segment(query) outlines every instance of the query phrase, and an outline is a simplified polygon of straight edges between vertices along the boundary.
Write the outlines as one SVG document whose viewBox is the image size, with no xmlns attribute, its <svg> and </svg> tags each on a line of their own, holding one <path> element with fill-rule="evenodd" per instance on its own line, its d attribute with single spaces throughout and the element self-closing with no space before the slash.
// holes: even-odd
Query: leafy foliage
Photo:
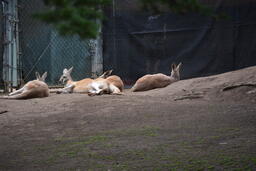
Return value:
<svg viewBox="0 0 256 171">
<path fill-rule="evenodd" d="M 34 16 L 45 22 L 53 25 L 58 30 L 60 34 L 65 35 L 78 35 L 82 38 L 96 38 L 98 33 L 99 27 L 97 20 L 102 20 L 104 15 L 100 8 L 101 7 L 110 3 L 110 0 L 44 0 L 45 4 L 50 7 L 49 10 L 35 14 Z"/>
</svg>

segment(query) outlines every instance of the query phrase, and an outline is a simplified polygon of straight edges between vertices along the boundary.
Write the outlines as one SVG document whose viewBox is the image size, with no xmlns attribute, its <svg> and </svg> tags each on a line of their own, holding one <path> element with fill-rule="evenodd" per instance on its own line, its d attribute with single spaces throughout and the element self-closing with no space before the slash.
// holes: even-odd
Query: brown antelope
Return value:
<svg viewBox="0 0 256 171">
<path fill-rule="evenodd" d="M 96 78 L 96 82 L 99 78 L 105 78 L 109 84 L 112 84 L 118 88 L 119 88 L 120 92 L 122 92 L 124 88 L 124 84 L 120 77 L 116 75 L 114 75 L 110 76 L 113 70 L 111 70 L 104 72 L 97 80 Z"/>
<path fill-rule="evenodd" d="M 131 91 L 135 92 L 138 91 L 145 91 L 157 88 L 162 88 L 167 86 L 176 81 L 180 80 L 180 73 L 179 71 L 182 64 L 180 62 L 178 66 L 175 65 L 177 64 L 172 64 L 172 67 L 171 76 L 168 76 L 160 73 L 156 74 L 152 74 L 152 75 L 149 74 L 142 77 L 138 79 L 133 87 L 132 87 Z"/>
<path fill-rule="evenodd" d="M 93 95 L 110 94 L 121 95 L 124 87 L 123 80 L 122 82 L 121 78 L 115 75 L 105 78 L 103 77 L 102 76 L 94 80 L 89 86 L 89 91 L 88 95 L 93 96 Z M 106 71 L 103 75 L 108 76 L 105 73 L 106 73 Z M 111 69 L 110 74 L 112 71 Z"/>
<path fill-rule="evenodd" d="M 100 77 L 95 79 L 87 78 L 84 79 L 79 81 L 73 81 L 71 75 L 71 73 L 73 69 L 73 67 L 69 68 L 71 69 L 66 69 L 66 67 L 63 71 L 63 75 L 59 78 L 61 82 L 65 83 L 65 87 L 57 92 L 58 93 L 90 93 L 90 95 L 102 94 L 104 92 L 121 92 L 123 89 L 123 83 L 119 76 L 112 75 L 114 76 L 109 76 L 112 72 L 112 70 L 104 72 Z"/>
<path fill-rule="evenodd" d="M 56 93 L 88 93 L 88 85 L 94 80 L 90 78 L 86 78 L 79 81 L 73 81 L 72 76 L 71 78 L 71 73 L 73 69 L 73 67 L 69 68 L 71 69 L 66 69 L 66 67 L 63 71 L 63 75 L 61 76 L 59 81 L 60 81 L 65 85 L 63 89 L 57 91 Z"/>
<path fill-rule="evenodd" d="M 36 72 L 36 80 L 30 81 L 23 86 L 22 88 L 11 93 L 7 96 L 4 96 L 0 97 L 0 98 L 9 99 L 22 99 L 39 98 L 48 97 L 49 95 L 49 90 L 48 86 L 45 82 L 45 78 L 47 77 L 47 72 L 45 72 L 42 76 L 42 78 L 38 72 Z"/>
</svg>

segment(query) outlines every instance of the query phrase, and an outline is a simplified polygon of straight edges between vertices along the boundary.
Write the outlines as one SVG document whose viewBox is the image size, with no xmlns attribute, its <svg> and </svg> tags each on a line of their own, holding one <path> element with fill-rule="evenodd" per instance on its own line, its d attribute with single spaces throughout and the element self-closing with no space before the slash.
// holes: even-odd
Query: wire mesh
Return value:
<svg viewBox="0 0 256 171">
<path fill-rule="evenodd" d="M 59 85 L 58 80 L 61 75 L 64 68 L 74 67 L 72 75 L 73 79 L 76 80 L 91 76 L 91 60 L 90 45 L 89 41 L 85 41 L 81 40 L 78 36 L 60 36 L 51 26 L 39 21 L 31 16 L 35 13 L 41 11 L 47 8 L 44 4 L 42 0 L 38 1 L 24 0 L 20 0 L 19 3 L 20 38 L 20 43 L 22 66 L 22 75 L 25 82 L 32 80 L 35 78 L 34 74 L 37 70 L 41 74 L 47 70 L 48 74 L 46 81 L 49 85 Z"/>
<path fill-rule="evenodd" d="M 3 64 L 3 46 L 4 42 L 3 35 L 3 25 L 4 27 L 3 20 L 3 10 L 2 3 L 0 0 L 0 88 L 1 90 L 4 86 L 3 81 L 3 66 L 2 68 Z"/>
</svg>

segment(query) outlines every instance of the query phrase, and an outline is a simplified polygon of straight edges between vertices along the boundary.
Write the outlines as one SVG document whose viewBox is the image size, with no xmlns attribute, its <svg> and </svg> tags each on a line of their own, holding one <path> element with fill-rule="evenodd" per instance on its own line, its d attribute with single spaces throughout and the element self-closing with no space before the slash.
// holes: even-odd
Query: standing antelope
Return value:
<svg viewBox="0 0 256 171">
<path fill-rule="evenodd" d="M 42 78 L 38 72 L 36 72 L 36 80 L 30 81 L 23 86 L 22 88 L 11 93 L 7 96 L 4 96 L 0 97 L 0 98 L 9 99 L 22 99 L 39 98 L 48 97 L 49 95 L 49 90 L 48 86 L 45 82 L 45 78 L 47 77 L 47 72 L 45 72 L 42 76 Z"/>
<path fill-rule="evenodd" d="M 176 81 L 180 80 L 180 73 L 179 71 L 182 64 L 180 62 L 178 66 L 175 65 L 177 64 L 172 64 L 172 67 L 171 76 L 168 76 L 160 73 L 156 74 L 152 74 L 152 75 L 149 74 L 142 77 L 138 79 L 133 87 L 132 87 L 131 91 L 135 92 L 138 91 L 145 91 L 157 88 L 162 88 L 167 86 Z"/>
</svg>

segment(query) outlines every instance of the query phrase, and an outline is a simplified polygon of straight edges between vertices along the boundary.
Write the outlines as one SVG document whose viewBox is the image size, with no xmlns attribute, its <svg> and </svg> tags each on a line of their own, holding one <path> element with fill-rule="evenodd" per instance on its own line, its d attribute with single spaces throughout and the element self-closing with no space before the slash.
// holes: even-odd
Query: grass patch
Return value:
<svg viewBox="0 0 256 171">
<path fill-rule="evenodd" d="M 97 135 L 80 138 L 74 137 L 66 137 L 68 138 L 59 137 L 55 139 L 55 144 L 50 146 L 40 146 L 35 149 L 40 153 L 48 153 L 47 159 L 42 160 L 38 160 L 33 163 L 38 164 L 42 163 L 47 164 L 52 164 L 62 159 L 67 158 L 73 159 L 78 158 L 103 160 L 107 160 L 109 161 L 114 160 L 114 157 L 110 155 L 99 154 L 97 151 L 89 149 L 91 146 L 96 147 L 101 150 L 110 150 L 116 147 L 110 140 L 114 139 L 114 138 L 139 136 L 154 137 L 158 135 L 158 128 L 148 126 L 144 126 L 144 127 L 136 129 L 134 128 L 122 130 L 114 130 L 97 133 Z M 125 168 L 126 166 L 120 164 L 118 167 L 121 168 Z"/>
<path fill-rule="evenodd" d="M 75 158 L 80 157 L 86 153 L 87 155 L 87 157 L 96 156 L 96 154 L 90 151 L 87 146 L 93 144 L 101 144 L 106 142 L 109 138 L 106 136 L 97 135 L 95 136 L 90 136 L 86 138 L 81 138 L 77 140 L 68 139 L 68 142 L 65 142 L 65 139 L 59 139 L 59 144 L 58 144 L 53 147 L 46 148 L 41 147 L 39 150 L 44 150 L 42 151 L 47 152 L 50 154 L 48 158 L 44 161 L 41 161 L 47 164 L 50 164 L 55 162 L 63 158 Z"/>
<path fill-rule="evenodd" d="M 160 129 L 156 127 L 149 126 L 145 126 L 141 128 L 137 128 L 123 129 L 113 130 L 102 132 L 102 134 L 106 135 L 110 135 L 116 137 L 124 137 L 141 136 L 153 137 L 157 136 Z"/>
<path fill-rule="evenodd" d="M 247 154 L 248 149 L 238 148 L 232 148 L 232 146 L 224 149 L 222 145 L 220 149 L 219 141 L 226 137 L 226 133 L 200 137 L 198 136 L 185 138 L 182 136 L 176 136 L 176 134 L 166 134 L 166 130 L 164 131 L 159 128 L 149 126 L 145 126 L 140 128 L 122 129 L 99 132 L 95 135 L 80 138 L 78 137 L 59 138 L 55 143 L 50 146 L 41 146 L 36 149 L 40 153 L 49 154 L 43 159 L 36 162 L 42 164 L 53 165 L 61 163 L 64 161 L 71 161 L 75 163 L 82 163 L 81 170 L 109 170 L 192 170 L 248 170 L 253 170 L 256 166 L 256 157 L 251 154 Z M 234 129 L 227 129 L 232 132 L 225 132 L 228 133 L 232 133 Z"/>
<path fill-rule="evenodd" d="M 95 143 L 99 143 L 106 142 L 108 139 L 108 137 L 103 135 L 94 135 L 96 136 L 91 136 L 83 140 L 84 139 L 82 139 L 78 141 L 72 142 L 68 145 L 87 145 Z"/>
</svg>

